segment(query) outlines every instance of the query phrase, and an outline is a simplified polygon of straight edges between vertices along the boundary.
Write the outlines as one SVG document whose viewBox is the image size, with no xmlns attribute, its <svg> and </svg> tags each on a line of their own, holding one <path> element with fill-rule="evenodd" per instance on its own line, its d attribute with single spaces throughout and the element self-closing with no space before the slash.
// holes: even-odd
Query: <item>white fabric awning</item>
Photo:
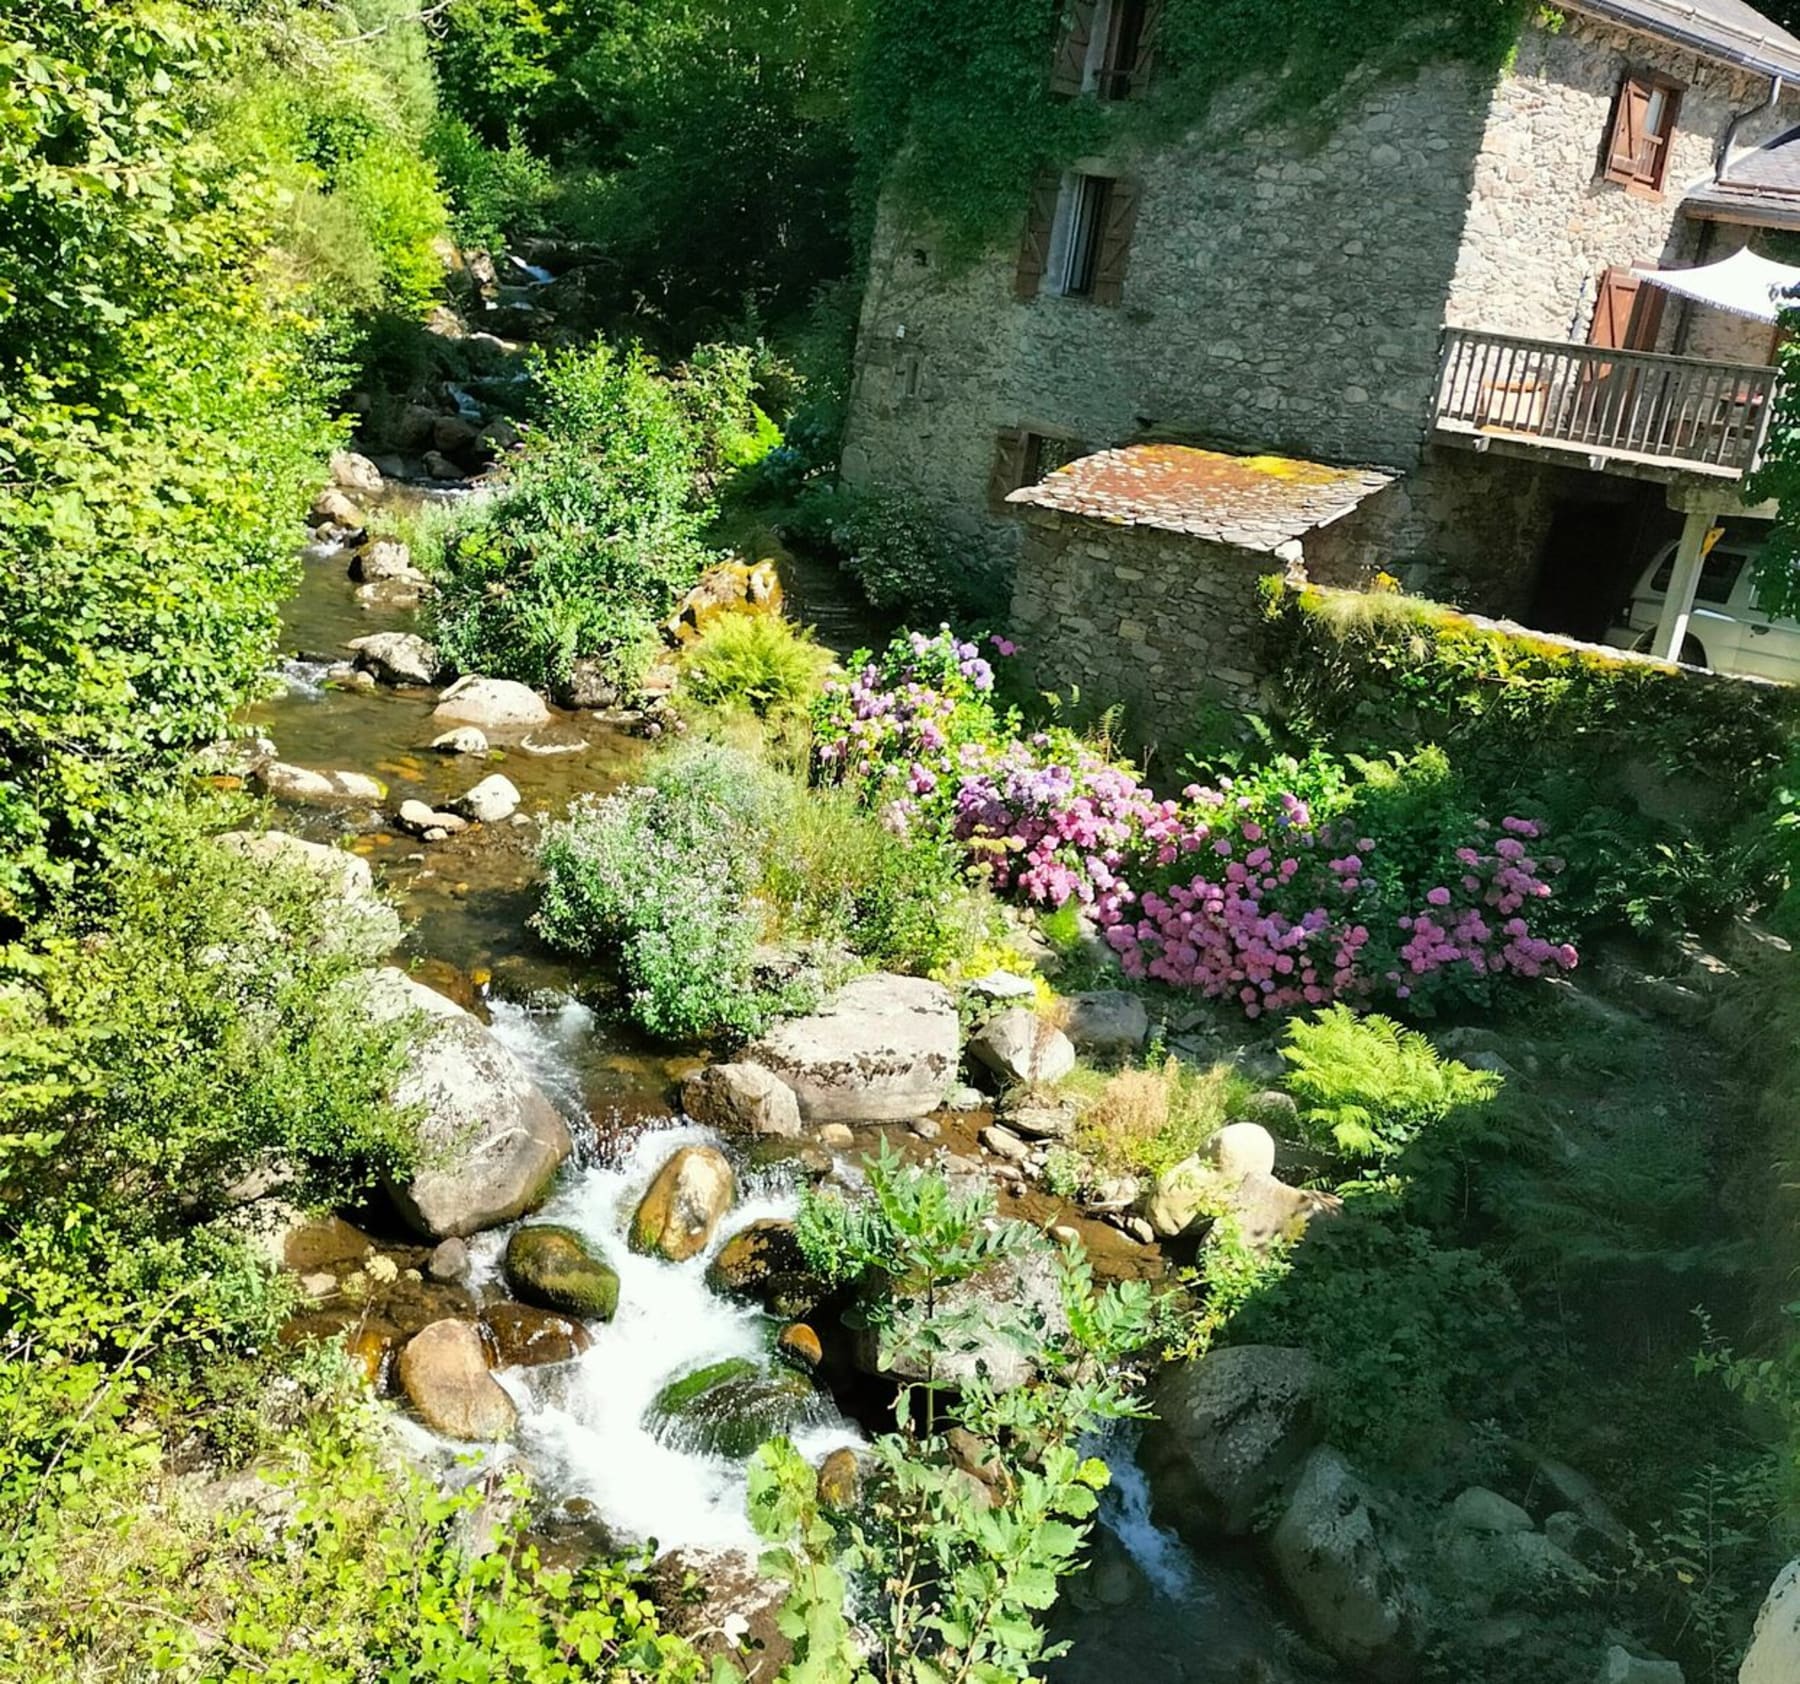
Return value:
<svg viewBox="0 0 1800 1684">
<path fill-rule="evenodd" d="M 1784 295 L 1800 287 L 1800 268 L 1777 263 L 1744 249 L 1719 262 L 1695 268 L 1671 270 L 1634 269 L 1639 278 L 1668 292 L 1736 315 L 1770 323 L 1776 322 L 1785 301 Z"/>
</svg>

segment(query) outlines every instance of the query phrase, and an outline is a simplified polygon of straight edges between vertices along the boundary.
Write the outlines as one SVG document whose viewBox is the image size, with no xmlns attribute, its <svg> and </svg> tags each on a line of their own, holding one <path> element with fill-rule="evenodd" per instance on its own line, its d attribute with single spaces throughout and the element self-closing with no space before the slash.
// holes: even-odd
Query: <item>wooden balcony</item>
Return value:
<svg viewBox="0 0 1800 1684">
<path fill-rule="evenodd" d="M 1483 450 L 1494 444 L 1520 454 L 1586 457 L 1589 467 L 1627 471 L 1672 470 L 1727 479 L 1742 478 L 1757 462 L 1772 415 L 1777 369 L 1451 328 L 1445 332 L 1436 397 L 1436 431 Z"/>
</svg>

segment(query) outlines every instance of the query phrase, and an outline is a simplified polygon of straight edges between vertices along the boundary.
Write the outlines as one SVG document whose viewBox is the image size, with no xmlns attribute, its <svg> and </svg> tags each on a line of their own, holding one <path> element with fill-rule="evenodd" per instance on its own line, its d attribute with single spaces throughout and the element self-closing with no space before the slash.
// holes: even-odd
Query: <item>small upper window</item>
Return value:
<svg viewBox="0 0 1800 1684">
<path fill-rule="evenodd" d="M 1113 306 L 1121 302 L 1137 213 L 1138 189 L 1134 181 L 1077 171 L 1060 177 L 1050 173 L 1040 179 L 1029 202 L 1016 285 L 1018 296 L 1029 299 L 1041 292 Z"/>
<path fill-rule="evenodd" d="M 1621 82 L 1608 139 L 1604 178 L 1643 190 L 1658 191 L 1662 186 L 1681 99 L 1681 87 L 1670 79 L 1642 72 L 1628 72 Z"/>
<path fill-rule="evenodd" d="M 1088 94 L 1106 100 L 1124 99 L 1142 91 L 1150 76 L 1161 0 L 1067 0 L 1052 73 L 1052 91 L 1066 95 Z"/>
</svg>

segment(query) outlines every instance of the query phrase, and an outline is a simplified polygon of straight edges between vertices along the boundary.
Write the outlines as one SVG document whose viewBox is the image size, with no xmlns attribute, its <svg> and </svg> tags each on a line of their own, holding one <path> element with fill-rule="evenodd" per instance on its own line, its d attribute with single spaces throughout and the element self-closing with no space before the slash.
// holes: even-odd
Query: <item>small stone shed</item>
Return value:
<svg viewBox="0 0 1800 1684">
<path fill-rule="evenodd" d="M 1349 517 L 1395 483 L 1395 473 L 1271 456 L 1240 457 L 1180 444 L 1143 443 L 1089 455 L 1010 495 L 1021 512 L 1021 545 L 1011 617 L 1035 682 L 1044 690 L 1127 704 L 1126 733 L 1136 745 L 1177 742 L 1188 733 L 1203 702 L 1254 708 L 1262 675 L 1260 581 L 1267 575 L 1330 585 L 1360 583 L 1367 548 Z"/>
</svg>

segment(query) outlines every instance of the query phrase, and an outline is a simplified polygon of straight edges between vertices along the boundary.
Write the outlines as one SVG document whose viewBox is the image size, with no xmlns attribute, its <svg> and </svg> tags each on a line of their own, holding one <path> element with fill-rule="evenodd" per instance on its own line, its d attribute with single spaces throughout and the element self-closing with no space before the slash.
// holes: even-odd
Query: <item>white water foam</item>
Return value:
<svg viewBox="0 0 1800 1684">
<path fill-rule="evenodd" d="M 1097 1521 L 1112 1533 L 1155 1589 L 1172 1600 L 1188 1603 L 1201 1591 L 1193 1560 L 1184 1544 L 1169 1530 L 1157 1525 L 1151 1515 L 1151 1495 L 1148 1480 L 1136 1457 L 1138 1430 L 1122 1423 L 1104 1438 L 1088 1447 L 1089 1453 L 1100 1455 L 1108 1464 L 1112 1478 L 1101 1498 Z"/>
<path fill-rule="evenodd" d="M 672 1380 L 731 1358 L 767 1359 L 771 1323 L 759 1312 L 716 1295 L 705 1283 L 706 1265 L 730 1236 L 758 1219 L 792 1217 L 798 1198 L 780 1179 L 739 1176 L 743 1195 L 705 1253 L 679 1265 L 633 1253 L 626 1238 L 631 1217 L 650 1182 L 677 1149 L 720 1142 L 714 1133 L 691 1124 L 650 1125 L 624 1145 L 615 1160 L 576 1170 L 535 1219 L 575 1228 L 620 1275 L 619 1309 L 612 1323 L 592 1323 L 593 1348 L 568 1364 L 503 1371 L 497 1377 L 520 1408 L 519 1447 L 537 1471 L 541 1489 L 587 1500 L 611 1531 L 671 1548 L 755 1550 L 756 1542 L 745 1514 L 746 1464 L 661 1443 L 647 1425 L 655 1398 Z M 578 1047 L 592 1027 L 592 1014 L 573 1001 L 547 1013 L 495 1001 L 491 1028 L 560 1104 L 579 1114 Z M 855 1428 L 831 1409 L 824 1424 L 798 1428 L 792 1436 L 801 1453 L 814 1460 L 834 1448 L 863 1442 Z M 494 1232 L 471 1244 L 470 1286 L 477 1291 L 497 1280 L 505 1236 Z"/>
</svg>

